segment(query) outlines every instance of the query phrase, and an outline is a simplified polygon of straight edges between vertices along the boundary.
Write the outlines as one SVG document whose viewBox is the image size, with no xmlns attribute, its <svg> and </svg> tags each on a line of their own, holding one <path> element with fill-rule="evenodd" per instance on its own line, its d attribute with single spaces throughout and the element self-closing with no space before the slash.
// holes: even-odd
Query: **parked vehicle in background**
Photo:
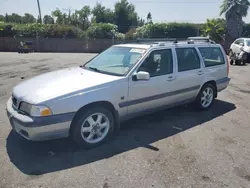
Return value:
<svg viewBox="0 0 250 188">
<path fill-rule="evenodd" d="M 228 76 L 229 68 L 226 55 L 221 45 L 207 42 L 194 42 L 184 41 L 180 42 L 176 41 L 153 42 L 149 44 L 125 44 L 115 45 L 101 53 L 84 65 L 60 70 L 44 74 L 25 81 L 14 87 L 12 94 L 7 103 L 7 115 L 14 130 L 26 139 L 39 141 L 70 136 L 79 144 L 86 148 L 94 147 L 106 141 L 119 127 L 120 122 L 140 115 L 144 115 L 159 110 L 189 103 L 194 103 L 198 110 L 208 110 L 217 96 L 217 93 L 225 89 L 228 85 L 230 80 Z"/>
<path fill-rule="evenodd" d="M 250 38 L 240 38 L 236 40 L 231 44 L 229 52 L 230 63 L 231 65 L 235 63 L 237 65 L 245 64 L 246 63 L 250 61 Z"/>
<path fill-rule="evenodd" d="M 33 45 L 32 41 L 26 41 L 22 42 L 21 40 L 20 45 L 18 48 L 18 53 L 30 53 L 34 51 L 32 48 L 32 43 Z"/>
</svg>

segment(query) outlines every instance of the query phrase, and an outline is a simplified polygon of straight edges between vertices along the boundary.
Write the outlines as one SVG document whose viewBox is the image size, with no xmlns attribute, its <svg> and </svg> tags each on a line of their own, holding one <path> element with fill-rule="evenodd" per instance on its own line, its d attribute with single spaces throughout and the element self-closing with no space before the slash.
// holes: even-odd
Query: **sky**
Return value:
<svg viewBox="0 0 250 188">
<path fill-rule="evenodd" d="M 220 7 L 222 0 L 128 0 L 135 5 L 136 10 L 140 17 L 146 19 L 148 12 L 151 12 L 153 20 L 153 22 L 189 22 L 200 23 L 205 22 L 207 18 L 215 18 L 219 17 Z M 49 14 L 57 8 L 68 13 L 68 9 L 74 10 L 75 9 L 80 9 L 82 6 L 87 5 L 94 7 L 97 1 L 93 0 L 40 0 L 40 3 L 42 15 Z M 33 14 L 36 18 L 38 15 L 37 0 L 0 0 L 0 14 L 4 15 L 6 13 L 10 14 L 13 13 L 17 13 L 22 15 L 27 12 Z M 101 4 L 109 8 L 113 9 L 114 5 L 117 0 L 98 0 Z M 250 22 L 250 15 L 244 19 L 246 22 Z"/>
</svg>

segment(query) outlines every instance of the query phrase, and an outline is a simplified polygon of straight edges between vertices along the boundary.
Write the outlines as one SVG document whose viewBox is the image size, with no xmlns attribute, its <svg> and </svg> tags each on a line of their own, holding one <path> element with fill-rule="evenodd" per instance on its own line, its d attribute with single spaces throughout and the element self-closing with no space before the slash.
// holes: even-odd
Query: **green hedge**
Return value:
<svg viewBox="0 0 250 188">
<path fill-rule="evenodd" d="M 37 32 L 41 37 L 50 38 L 93 38 L 97 39 L 102 38 L 112 38 L 114 30 L 115 32 L 115 38 L 121 40 L 127 39 L 142 38 L 140 37 L 147 38 L 184 38 L 192 36 L 197 36 L 198 32 L 202 26 L 201 24 L 183 23 L 163 23 L 147 24 L 143 26 L 136 29 L 132 29 L 125 35 L 117 32 L 117 26 L 113 24 L 107 23 L 95 23 L 91 24 L 89 28 L 85 31 L 73 26 L 53 24 L 41 24 L 37 23 L 31 24 L 10 24 L 1 22 L 0 25 L 0 36 L 4 36 L 8 37 L 16 35 L 26 37 L 36 37 Z"/>
<path fill-rule="evenodd" d="M 93 23 L 87 30 L 87 36 L 90 38 L 100 39 L 101 38 L 107 38 L 111 39 L 115 33 L 115 38 L 118 39 L 124 39 L 125 37 L 125 35 L 121 33 L 118 33 L 118 27 L 116 25 L 108 23 Z"/>
<path fill-rule="evenodd" d="M 9 37 L 17 36 L 28 37 L 36 37 L 38 33 L 39 37 L 60 38 L 82 38 L 86 37 L 86 33 L 85 33 L 81 30 L 73 26 L 69 26 L 53 24 L 41 24 L 37 23 L 31 24 L 16 24 L 0 23 L 0 36 Z"/>
<path fill-rule="evenodd" d="M 4 22 L 0 23 L 0 36 L 9 37 L 17 36 L 30 37 L 36 37 L 37 33 L 40 37 L 49 38 L 97 38 L 95 39 L 102 38 L 112 38 L 113 34 L 112 32 L 115 31 L 115 38 L 121 40 L 125 38 L 125 35 L 117 32 L 117 26 L 113 24 L 105 23 L 95 23 L 91 25 L 90 26 L 86 31 L 84 31 L 79 28 L 72 26 L 65 25 L 51 24 L 41 24 L 37 23 L 31 24 L 13 24 L 3 23 Z"/>
<path fill-rule="evenodd" d="M 136 29 L 135 36 L 137 38 L 186 38 L 192 36 L 197 36 L 197 32 L 198 33 L 201 26 L 201 24 L 183 23 L 157 23 L 153 24 L 147 24 L 143 26 Z"/>
<path fill-rule="evenodd" d="M 4 23 L 5 22 L 0 22 L 0 36 L 3 37 L 4 36 L 5 37 L 9 37 L 14 36 L 14 33 L 12 29 L 13 25 Z"/>
</svg>

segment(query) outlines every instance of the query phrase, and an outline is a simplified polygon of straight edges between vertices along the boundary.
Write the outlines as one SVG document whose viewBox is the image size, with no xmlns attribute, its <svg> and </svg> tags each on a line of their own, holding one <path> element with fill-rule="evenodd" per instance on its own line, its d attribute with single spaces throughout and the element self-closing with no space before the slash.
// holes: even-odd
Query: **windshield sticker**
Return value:
<svg viewBox="0 0 250 188">
<path fill-rule="evenodd" d="M 142 53 L 142 54 L 147 50 L 143 49 L 133 48 L 129 51 L 135 53 Z"/>
</svg>

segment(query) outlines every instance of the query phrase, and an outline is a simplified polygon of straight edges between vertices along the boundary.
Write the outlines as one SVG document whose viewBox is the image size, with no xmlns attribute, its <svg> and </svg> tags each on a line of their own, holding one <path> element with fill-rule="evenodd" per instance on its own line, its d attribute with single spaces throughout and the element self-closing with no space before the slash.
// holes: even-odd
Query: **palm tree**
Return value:
<svg viewBox="0 0 250 188">
<path fill-rule="evenodd" d="M 207 21 L 204 25 L 203 24 L 202 31 L 205 36 L 208 36 L 213 40 L 217 42 L 222 42 L 226 39 L 224 38 L 225 30 L 225 20 L 223 19 L 217 18 L 219 19 L 207 19 Z"/>
<path fill-rule="evenodd" d="M 243 22 L 242 18 L 247 16 L 248 11 L 250 4 L 250 2 L 247 0 L 224 0 L 221 6 L 220 7 L 221 10 L 220 15 L 225 14 L 226 22 L 227 35 L 226 37 L 229 42 L 231 42 L 235 39 L 241 36 L 243 29 L 244 22 Z"/>
</svg>

